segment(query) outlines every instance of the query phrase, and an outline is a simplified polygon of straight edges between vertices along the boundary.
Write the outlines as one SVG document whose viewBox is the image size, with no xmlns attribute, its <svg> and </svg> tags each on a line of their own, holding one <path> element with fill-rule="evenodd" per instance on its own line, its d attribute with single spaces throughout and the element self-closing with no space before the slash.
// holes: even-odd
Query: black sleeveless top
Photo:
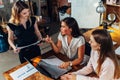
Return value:
<svg viewBox="0 0 120 80">
<path fill-rule="evenodd" d="M 19 24 L 20 25 L 15 25 L 11 23 L 6 24 L 10 27 L 9 28 L 14 32 L 14 34 L 16 37 L 17 38 L 16 43 L 18 46 L 18 47 L 23 46 L 25 46 L 33 43 L 37 41 L 38 39 L 35 33 L 34 25 L 36 20 L 36 18 L 35 17 L 31 17 L 31 21 L 32 23 L 31 25 L 29 19 L 26 23 L 26 30 L 23 25 Z"/>
</svg>

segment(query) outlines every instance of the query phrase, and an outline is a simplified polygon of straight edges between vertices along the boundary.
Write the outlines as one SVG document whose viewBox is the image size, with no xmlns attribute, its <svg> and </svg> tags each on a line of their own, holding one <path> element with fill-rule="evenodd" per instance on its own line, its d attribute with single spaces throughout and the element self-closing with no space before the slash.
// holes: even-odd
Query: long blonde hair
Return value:
<svg viewBox="0 0 120 80">
<path fill-rule="evenodd" d="M 13 24 L 18 25 L 20 22 L 20 12 L 24 9 L 29 9 L 29 7 L 25 2 L 21 1 L 17 1 L 13 6 L 12 8 L 11 17 L 9 21 L 11 23 L 15 23 Z"/>
<path fill-rule="evenodd" d="M 100 56 L 98 60 L 97 72 L 98 76 L 101 70 L 101 67 L 103 63 L 107 57 L 111 59 L 113 61 L 115 68 L 114 74 L 114 78 L 117 79 L 120 77 L 120 66 L 117 58 L 115 52 L 113 48 L 113 45 L 112 40 L 110 34 L 106 31 L 108 30 L 98 29 L 99 30 L 95 30 L 92 32 L 93 38 L 94 36 L 95 41 L 101 45 L 100 48 Z"/>
</svg>

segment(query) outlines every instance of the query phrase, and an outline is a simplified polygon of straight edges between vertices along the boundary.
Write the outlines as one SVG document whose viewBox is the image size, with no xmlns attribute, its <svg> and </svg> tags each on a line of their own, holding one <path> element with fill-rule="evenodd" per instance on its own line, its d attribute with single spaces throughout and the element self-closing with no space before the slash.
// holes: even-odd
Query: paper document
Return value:
<svg viewBox="0 0 120 80">
<path fill-rule="evenodd" d="M 19 49 L 23 49 L 31 46 L 36 45 L 42 41 L 43 40 L 40 40 L 36 42 L 29 45 L 24 46 L 20 47 L 16 47 Z"/>
<path fill-rule="evenodd" d="M 63 61 L 58 58 L 55 56 L 51 56 L 46 59 L 42 59 L 42 61 L 46 62 L 47 64 L 59 66 Z"/>
<path fill-rule="evenodd" d="M 15 71 L 11 73 L 10 72 L 10 76 L 14 79 L 12 80 L 23 80 L 33 74 L 38 71 L 36 68 L 35 69 L 33 65 L 29 63 L 30 64 L 27 64 L 24 66 Z"/>
<path fill-rule="evenodd" d="M 71 67 L 66 68 L 68 69 L 63 69 L 59 68 L 59 66 L 63 61 L 56 57 L 57 56 L 53 56 L 46 59 L 43 59 L 39 62 L 39 66 L 43 68 L 45 70 L 50 74 L 52 78 L 56 79 L 59 78 L 59 77 L 67 72 L 73 68 Z"/>
</svg>

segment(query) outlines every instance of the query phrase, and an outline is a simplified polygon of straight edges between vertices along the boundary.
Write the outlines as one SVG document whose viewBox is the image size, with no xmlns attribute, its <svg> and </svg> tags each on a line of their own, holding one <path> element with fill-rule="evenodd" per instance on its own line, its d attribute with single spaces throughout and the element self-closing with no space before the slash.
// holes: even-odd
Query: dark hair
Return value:
<svg viewBox="0 0 120 80">
<path fill-rule="evenodd" d="M 80 33 L 80 32 L 78 24 L 76 20 L 72 17 L 67 17 L 62 20 L 62 21 L 66 23 L 68 27 L 72 29 L 72 33 L 70 34 L 74 37 L 78 37 L 83 35 Z"/>
<path fill-rule="evenodd" d="M 98 73 L 99 74 L 102 64 L 108 56 L 113 62 L 115 66 L 115 71 L 114 76 L 115 78 L 118 74 L 117 75 L 117 70 L 119 70 L 119 68 L 118 63 L 119 65 L 117 58 L 115 54 L 115 52 L 113 48 L 113 44 L 112 39 L 109 33 L 106 29 L 96 29 L 98 30 L 94 30 L 92 33 L 93 36 L 96 42 L 100 44 L 100 56 L 98 60 L 97 74 Z"/>
<path fill-rule="evenodd" d="M 69 6 L 65 6 L 67 5 L 60 7 L 59 6 L 58 11 L 64 14 L 65 12 L 66 14 L 67 9 L 71 7 Z"/>
</svg>

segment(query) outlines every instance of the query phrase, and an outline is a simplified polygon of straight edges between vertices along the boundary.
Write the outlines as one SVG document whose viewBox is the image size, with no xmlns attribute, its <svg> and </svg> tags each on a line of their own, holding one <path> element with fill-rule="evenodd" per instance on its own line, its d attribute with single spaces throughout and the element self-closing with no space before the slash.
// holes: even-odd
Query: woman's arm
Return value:
<svg viewBox="0 0 120 80">
<path fill-rule="evenodd" d="M 69 73 L 62 76 L 61 76 L 61 80 L 66 80 L 67 79 L 67 80 L 89 80 L 92 77 L 84 76 L 94 71 L 91 63 L 91 57 L 86 67 L 86 66 L 81 69 L 75 72 Z M 89 78 L 89 79 L 88 79 Z M 93 79 L 93 78 L 92 79 Z M 96 79 L 96 78 L 95 78 Z"/>
<path fill-rule="evenodd" d="M 73 74 L 80 75 L 87 75 L 93 72 L 94 71 L 93 66 L 92 62 L 93 63 L 95 64 L 94 60 L 93 56 L 94 57 L 93 51 L 91 51 L 90 59 L 89 60 L 86 66 L 79 70 L 75 72 L 73 72 Z"/>
<path fill-rule="evenodd" d="M 37 21 L 36 21 L 34 25 L 35 31 L 36 36 L 37 34 L 38 40 L 42 40 L 42 36 L 38 28 Z"/>
<path fill-rule="evenodd" d="M 59 40 L 58 40 L 56 45 L 52 39 L 50 39 L 52 38 L 47 35 L 46 40 L 45 38 L 46 42 L 50 43 L 51 46 L 53 50 L 57 53 L 59 53 L 61 49 L 62 45 L 61 41 Z"/>
<path fill-rule="evenodd" d="M 72 65 L 74 65 L 72 66 L 80 64 L 83 60 L 84 56 L 85 49 L 85 45 L 83 45 L 79 47 L 78 50 L 78 58 L 76 58 L 76 59 L 72 61 Z"/>
<path fill-rule="evenodd" d="M 75 72 L 73 72 L 73 74 L 80 75 L 87 75 L 93 72 L 94 70 L 92 65 L 90 61 L 89 61 L 87 65 L 88 66 L 86 66 L 79 70 Z"/>
<path fill-rule="evenodd" d="M 100 73 L 98 76 L 100 77 L 98 78 L 99 77 L 94 77 L 84 76 L 93 71 L 94 71 L 94 70 L 92 66 L 96 67 L 90 63 L 92 62 L 94 65 L 93 61 L 94 60 L 96 59 L 91 60 L 93 59 L 90 58 L 88 65 L 82 69 L 74 73 L 74 74 L 78 75 L 76 76 L 76 80 L 113 80 L 114 78 L 114 73 L 115 67 L 113 62 L 111 62 L 113 61 L 107 58 L 102 65 Z M 90 56 L 92 57 L 94 55 Z M 117 80 L 117 79 L 116 78 L 116 80 Z"/>
<path fill-rule="evenodd" d="M 83 61 L 84 55 L 85 45 L 83 45 L 79 47 L 78 50 L 78 58 L 75 59 L 75 60 L 62 63 L 59 67 L 62 68 L 68 68 L 70 66 L 74 66 L 79 64 Z"/>
<path fill-rule="evenodd" d="M 102 65 L 101 74 L 100 72 L 99 77 L 93 77 L 81 75 L 77 74 L 79 75 L 76 75 L 76 80 L 114 80 L 114 70 L 115 68 L 113 63 L 109 63 L 109 61 L 107 61 Z M 118 80 L 117 78 L 116 80 Z"/>
<path fill-rule="evenodd" d="M 61 41 L 59 40 L 58 39 L 56 46 L 54 42 L 51 43 L 51 45 L 53 49 L 56 53 L 59 53 L 61 49 L 62 45 Z"/>
<path fill-rule="evenodd" d="M 14 44 L 14 34 L 12 30 L 7 26 L 8 36 L 8 41 L 10 45 L 13 49 L 15 53 L 18 53 L 19 51 Z"/>
</svg>

